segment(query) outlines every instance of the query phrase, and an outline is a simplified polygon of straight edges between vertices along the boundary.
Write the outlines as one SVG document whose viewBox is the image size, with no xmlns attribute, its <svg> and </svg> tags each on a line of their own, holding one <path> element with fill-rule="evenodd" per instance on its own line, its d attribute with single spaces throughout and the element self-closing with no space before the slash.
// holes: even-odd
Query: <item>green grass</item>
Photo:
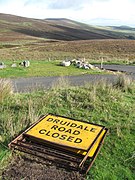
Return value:
<svg viewBox="0 0 135 180">
<path fill-rule="evenodd" d="M 6 168 L 9 162 L 12 158 L 12 155 L 7 146 L 4 145 L 1 141 L 0 139 L 0 180 L 1 178 L 1 173 L 4 168 Z"/>
<path fill-rule="evenodd" d="M 88 70 L 76 68 L 76 67 L 72 65 L 73 66 L 66 67 L 60 66 L 60 61 L 49 61 L 51 62 L 45 61 L 31 61 L 30 67 L 26 68 L 20 66 L 19 68 L 19 62 L 21 61 L 15 61 L 14 63 L 18 64 L 16 65 L 18 66 L 14 68 L 10 66 L 13 64 L 9 61 L 5 61 L 5 63 L 7 66 L 7 68 L 3 69 L 0 70 L 0 77 L 3 78 L 8 78 L 21 77 L 25 77 L 42 76 L 60 76 L 75 75 L 86 74 L 90 74 L 103 73 L 100 71 Z"/>
<path fill-rule="evenodd" d="M 47 91 L 40 91 L 31 93 L 23 94 L 12 94 L 12 96 L 5 97 L 1 104 L 0 135 L 2 146 L 1 145 L 0 157 L 1 159 L 0 168 L 3 169 L 3 164 L 7 164 L 11 160 L 7 160 L 7 157 L 11 157 L 11 153 L 5 148 L 12 138 L 18 134 L 22 130 L 29 126 L 31 123 L 36 121 L 41 114 L 45 114 L 50 113 L 67 116 L 68 117 L 87 121 L 104 125 L 110 130 L 106 138 L 103 146 L 93 165 L 86 178 L 88 180 L 94 179 L 95 180 L 127 180 L 135 180 L 134 167 L 134 161 L 135 153 L 134 149 L 135 145 L 134 140 L 134 131 L 133 122 L 135 118 L 135 84 L 131 82 L 125 86 L 125 84 L 122 85 L 122 81 L 118 82 L 115 86 L 109 85 L 104 82 L 97 83 L 93 85 L 92 84 L 88 84 L 83 87 L 71 87 L 68 83 L 63 80 L 59 80 L 56 86 L 54 84 L 53 88 Z"/>
</svg>

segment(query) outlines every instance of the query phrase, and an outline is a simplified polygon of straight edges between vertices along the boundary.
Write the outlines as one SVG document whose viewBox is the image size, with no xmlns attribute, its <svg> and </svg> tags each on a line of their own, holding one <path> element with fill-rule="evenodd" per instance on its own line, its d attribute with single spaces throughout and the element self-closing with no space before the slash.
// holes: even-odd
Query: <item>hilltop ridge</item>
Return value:
<svg viewBox="0 0 135 180">
<path fill-rule="evenodd" d="M 113 31 L 113 30 L 91 26 L 86 24 L 74 21 L 69 19 L 63 18 L 56 18 L 38 19 L 22 17 L 13 15 L 0 13 L 0 41 L 12 41 L 18 39 L 30 40 L 39 38 L 51 40 L 61 40 L 68 41 L 81 40 L 102 39 L 124 39 L 128 38 L 131 34 Z M 133 39 L 135 39 L 135 36 L 132 35 L 132 40 Z"/>
</svg>

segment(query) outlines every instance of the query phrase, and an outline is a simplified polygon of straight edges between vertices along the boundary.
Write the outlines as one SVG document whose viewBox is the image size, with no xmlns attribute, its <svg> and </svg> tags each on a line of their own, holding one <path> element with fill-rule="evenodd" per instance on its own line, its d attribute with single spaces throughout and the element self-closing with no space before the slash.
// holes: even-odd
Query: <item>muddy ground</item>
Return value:
<svg viewBox="0 0 135 180">
<path fill-rule="evenodd" d="M 85 176 L 75 171 L 71 171 L 61 168 L 57 167 L 51 162 L 36 158 L 32 156 L 26 155 L 24 155 L 19 156 L 15 156 L 14 159 L 9 165 L 6 170 L 3 171 L 2 176 L 2 180 L 85 180 Z"/>
</svg>

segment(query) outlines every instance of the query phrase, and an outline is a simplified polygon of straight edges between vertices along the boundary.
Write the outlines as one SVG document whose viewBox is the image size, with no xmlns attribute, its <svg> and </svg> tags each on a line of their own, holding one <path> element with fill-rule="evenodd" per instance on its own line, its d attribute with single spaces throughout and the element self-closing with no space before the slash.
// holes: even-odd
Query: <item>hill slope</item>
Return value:
<svg viewBox="0 0 135 180">
<path fill-rule="evenodd" d="M 85 24 L 70 20 L 62 18 L 60 19 L 47 19 L 43 20 L 39 19 L 26 18 L 12 15 L 4 14 L 0 13 L 0 41 L 4 41 L 25 40 L 29 40 L 42 38 L 44 39 L 61 40 L 65 40 L 69 41 L 76 40 L 80 40 L 101 39 L 124 39 L 128 37 L 129 35 L 125 33 L 118 32 L 106 29 L 99 28 L 90 26 Z"/>
</svg>

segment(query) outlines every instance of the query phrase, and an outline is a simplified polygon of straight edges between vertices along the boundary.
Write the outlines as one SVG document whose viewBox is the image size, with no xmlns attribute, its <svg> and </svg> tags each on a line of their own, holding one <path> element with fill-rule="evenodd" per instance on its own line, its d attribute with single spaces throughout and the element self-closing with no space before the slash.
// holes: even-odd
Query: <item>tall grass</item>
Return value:
<svg viewBox="0 0 135 180">
<path fill-rule="evenodd" d="M 121 75 L 120 75 L 115 85 L 117 89 L 118 88 L 119 88 L 123 91 L 128 92 L 126 91 L 131 91 L 135 88 L 133 88 L 134 84 L 134 82 L 131 77 L 128 76 L 124 74 L 123 74 Z"/>
<path fill-rule="evenodd" d="M 1 102 L 6 98 L 10 96 L 13 92 L 13 88 L 11 83 L 10 80 L 4 79 L 0 79 L 0 102 Z"/>
<path fill-rule="evenodd" d="M 52 88 L 53 90 L 66 89 L 70 87 L 70 83 L 68 79 L 62 76 L 60 77 L 59 77 L 57 81 L 52 84 Z"/>
</svg>

